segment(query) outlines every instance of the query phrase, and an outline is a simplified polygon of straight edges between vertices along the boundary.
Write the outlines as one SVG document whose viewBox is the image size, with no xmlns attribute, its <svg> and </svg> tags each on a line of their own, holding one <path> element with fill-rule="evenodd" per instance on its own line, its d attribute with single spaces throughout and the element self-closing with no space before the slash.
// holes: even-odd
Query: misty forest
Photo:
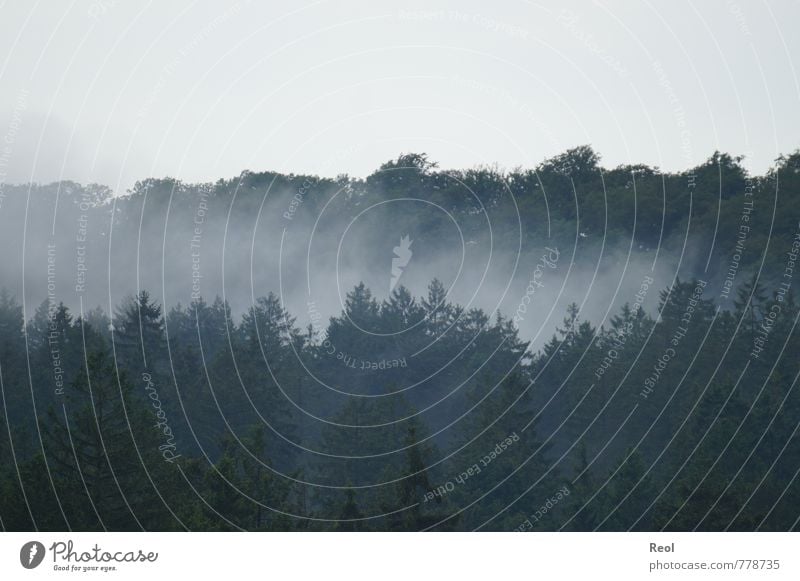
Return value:
<svg viewBox="0 0 800 581">
<path fill-rule="evenodd" d="M 528 169 L 489 166 L 447 171 L 424 154 L 401 154 L 364 179 L 245 171 L 235 178 L 194 185 L 170 178 L 142 180 L 122 195 L 98 184 L 59 183 L 0 186 L 0 397 L 0 524 L 3 530 L 530 531 L 797 530 L 800 513 L 799 305 L 795 298 L 800 232 L 800 152 L 779 158 L 765 175 L 749 175 L 739 157 L 716 152 L 702 165 L 676 173 L 642 165 L 605 168 L 594 149 L 581 145 Z"/>
</svg>

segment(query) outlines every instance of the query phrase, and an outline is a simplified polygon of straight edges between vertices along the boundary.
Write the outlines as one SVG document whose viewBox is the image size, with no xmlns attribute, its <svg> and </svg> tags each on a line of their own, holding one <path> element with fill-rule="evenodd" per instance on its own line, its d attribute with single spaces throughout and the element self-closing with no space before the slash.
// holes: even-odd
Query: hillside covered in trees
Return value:
<svg viewBox="0 0 800 581">
<path fill-rule="evenodd" d="M 69 183 L 9 187 L 0 204 L 0 240 L 6 249 L 0 271 L 0 523 L 6 530 L 792 530 L 800 519 L 800 462 L 799 335 L 793 277 L 800 241 L 800 153 L 785 157 L 766 176 L 749 176 L 737 158 L 717 153 L 702 166 L 671 175 L 643 165 L 604 169 L 594 151 L 582 146 L 528 170 L 440 170 L 422 154 L 401 155 L 365 179 L 250 173 L 213 184 L 188 185 L 172 179 L 148 180 L 121 197 L 104 188 Z M 408 235 L 406 264 L 389 266 Z"/>
</svg>

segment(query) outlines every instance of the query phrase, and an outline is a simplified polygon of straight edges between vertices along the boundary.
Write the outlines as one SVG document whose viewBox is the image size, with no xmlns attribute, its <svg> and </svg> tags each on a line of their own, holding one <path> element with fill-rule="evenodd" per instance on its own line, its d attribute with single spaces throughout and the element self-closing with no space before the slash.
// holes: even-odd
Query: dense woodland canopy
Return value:
<svg viewBox="0 0 800 581">
<path fill-rule="evenodd" d="M 441 171 L 423 155 L 403 155 L 364 180 L 246 173 L 233 180 L 192 186 L 172 180 L 149 180 L 115 201 L 101 187 L 59 185 L 66 216 L 90 196 L 96 238 L 115 227 L 119 233 L 151 228 L 153 236 L 139 236 L 138 252 L 158 256 L 174 232 L 164 222 L 184 204 L 190 217 L 201 195 L 219 215 L 258 216 L 267 188 L 278 192 L 280 213 L 298 188 L 308 188 L 296 218 L 316 216 L 327 201 L 344 219 L 374 201 L 411 197 L 432 201 L 453 213 L 469 240 L 480 240 L 490 219 L 497 248 L 533 257 L 548 242 L 567 251 L 584 243 L 578 233 L 598 234 L 609 246 L 686 255 L 674 279 L 658 287 L 658 307 L 653 313 L 629 303 L 600 325 L 571 305 L 554 337 L 534 348 L 514 324 L 513 314 L 455 304 L 437 278 L 417 297 L 401 284 L 382 300 L 364 283 L 349 290 L 342 312 L 317 326 L 302 326 L 282 303 L 277 287 L 238 312 L 214 293 L 163 308 L 164 300 L 132 283 L 114 311 L 69 309 L 75 295 L 51 298 L 25 317 L 18 283 L 5 268 L 0 299 L 0 524 L 4 530 L 777 530 L 797 528 L 800 502 L 800 427 L 798 306 L 791 288 L 781 287 L 800 218 L 800 153 L 779 160 L 766 177 L 748 176 L 739 159 L 717 153 L 703 166 L 676 175 L 641 166 L 604 170 L 593 150 L 583 146 L 547 161 L 534 170 Z M 748 199 L 755 207 L 729 299 L 720 296 Z M 0 216 L 28 197 L 46 214 L 51 186 L 8 192 Z M 392 222 L 426 223 L 432 245 L 442 224 L 429 214 L 392 214 Z"/>
</svg>

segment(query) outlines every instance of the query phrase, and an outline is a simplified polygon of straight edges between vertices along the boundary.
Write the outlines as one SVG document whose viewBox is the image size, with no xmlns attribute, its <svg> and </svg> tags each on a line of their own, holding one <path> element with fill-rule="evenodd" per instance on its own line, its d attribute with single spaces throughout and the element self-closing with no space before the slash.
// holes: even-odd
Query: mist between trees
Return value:
<svg viewBox="0 0 800 581">
<path fill-rule="evenodd" d="M 249 173 L 216 184 L 188 185 L 175 180 L 147 180 L 119 198 L 104 188 L 67 183 L 6 188 L 0 219 L 4 257 L 0 266 L 0 374 L 4 412 L 0 417 L 0 521 L 5 530 L 473 530 L 755 530 L 788 530 L 797 525 L 799 449 L 795 435 L 800 417 L 795 389 L 799 366 L 793 279 L 798 247 L 797 154 L 781 159 L 766 177 L 748 176 L 736 158 L 717 153 L 703 166 L 670 176 L 643 165 L 604 170 L 590 148 L 576 148 L 531 170 L 440 170 L 423 155 L 402 155 L 364 180 Z M 480 463 L 512 434 L 516 438 L 488 463 Z M 527 295 L 525 317 L 516 316 Z"/>
</svg>

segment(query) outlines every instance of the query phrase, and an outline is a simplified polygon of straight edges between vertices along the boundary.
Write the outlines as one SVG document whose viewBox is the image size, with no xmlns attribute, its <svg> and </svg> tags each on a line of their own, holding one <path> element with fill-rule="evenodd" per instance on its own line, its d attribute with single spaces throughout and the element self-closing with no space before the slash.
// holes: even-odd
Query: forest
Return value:
<svg viewBox="0 0 800 581">
<path fill-rule="evenodd" d="M 175 179 L 147 180 L 119 197 L 101 186 L 66 183 L 8 187 L 0 206 L 4 255 L 0 273 L 0 524 L 3 530 L 528 531 L 784 531 L 796 529 L 800 518 L 800 400 L 795 389 L 800 369 L 800 337 L 793 279 L 800 242 L 800 152 L 779 159 L 767 176 L 750 176 L 737 157 L 716 153 L 700 167 L 672 174 L 641 165 L 602 169 L 598 154 L 584 145 L 531 168 L 442 171 L 423 154 L 403 154 L 364 179 L 251 173 L 212 184 L 185 184 Z M 407 265 L 391 271 L 387 257 L 407 232 Z M 599 275 L 598 293 L 617 287 L 600 309 L 586 299 Z M 473 301 L 469 292 L 485 279 L 497 288 Z M 569 284 L 572 271 L 593 272 L 591 283 Z M 471 277 L 455 272 L 459 259 Z M 370 209 L 368 224 L 356 221 Z"/>
</svg>

